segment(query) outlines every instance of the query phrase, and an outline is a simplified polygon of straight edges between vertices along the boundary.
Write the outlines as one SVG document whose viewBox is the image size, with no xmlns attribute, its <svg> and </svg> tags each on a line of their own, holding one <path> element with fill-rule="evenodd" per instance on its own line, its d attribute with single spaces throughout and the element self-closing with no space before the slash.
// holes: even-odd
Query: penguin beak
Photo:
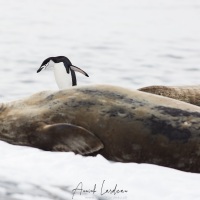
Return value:
<svg viewBox="0 0 200 200">
<path fill-rule="evenodd" d="M 86 72 L 79 68 L 73 65 L 70 66 L 71 70 L 79 72 L 88 77 L 90 76 L 86 73 Z"/>
<path fill-rule="evenodd" d="M 37 71 L 38 74 L 44 67 L 45 66 L 40 66 L 40 67 Z"/>
</svg>

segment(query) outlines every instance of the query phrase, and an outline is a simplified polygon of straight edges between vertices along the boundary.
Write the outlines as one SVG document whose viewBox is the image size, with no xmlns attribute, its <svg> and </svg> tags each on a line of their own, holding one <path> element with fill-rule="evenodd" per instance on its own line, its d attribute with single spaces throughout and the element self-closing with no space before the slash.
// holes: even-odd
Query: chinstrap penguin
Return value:
<svg viewBox="0 0 200 200">
<path fill-rule="evenodd" d="M 55 79 L 59 89 L 65 89 L 69 87 L 69 86 L 73 86 L 77 85 L 77 83 L 75 71 L 79 72 L 88 77 L 89 77 L 88 74 L 81 69 L 73 65 L 72 64 L 70 60 L 67 57 L 63 56 L 59 56 L 55 57 L 50 57 L 44 60 L 41 65 L 39 69 L 37 71 L 38 74 L 42 69 L 53 68 L 54 72 Z M 69 76 L 70 72 L 71 74 L 71 79 Z"/>
</svg>

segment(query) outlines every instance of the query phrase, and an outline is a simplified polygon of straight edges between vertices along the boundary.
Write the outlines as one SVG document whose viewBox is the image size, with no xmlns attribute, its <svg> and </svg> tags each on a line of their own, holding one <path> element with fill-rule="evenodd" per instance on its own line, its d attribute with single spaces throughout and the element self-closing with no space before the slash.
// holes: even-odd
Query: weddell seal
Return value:
<svg viewBox="0 0 200 200">
<path fill-rule="evenodd" d="M 192 86 L 161 86 L 157 85 L 159 86 L 151 86 L 140 88 L 139 91 L 142 91 L 150 93 L 159 95 L 164 96 L 182 101 L 199 106 L 200 106 L 200 85 Z"/>
<path fill-rule="evenodd" d="M 0 139 L 9 143 L 19 145 L 25 145 L 51 151 L 71 151 L 83 155 L 92 155 L 101 154 L 108 160 L 124 162 L 150 163 L 191 172 L 200 172 L 200 107 L 176 100 L 136 90 L 130 90 L 120 87 L 104 85 L 94 85 L 58 91 L 46 91 L 35 94 L 25 99 L 6 103 L 0 105 Z"/>
</svg>

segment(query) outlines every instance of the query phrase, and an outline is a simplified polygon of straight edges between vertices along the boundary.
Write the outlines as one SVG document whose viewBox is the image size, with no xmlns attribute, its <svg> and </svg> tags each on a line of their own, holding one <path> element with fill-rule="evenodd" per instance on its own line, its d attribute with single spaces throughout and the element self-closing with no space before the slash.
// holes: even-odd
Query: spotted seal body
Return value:
<svg viewBox="0 0 200 200">
<path fill-rule="evenodd" d="M 8 103 L 0 106 L 1 111 L 0 118 L 0 139 L 8 142 L 14 144 L 31 146 L 50 151 L 71 151 L 84 155 L 91 155 L 100 154 L 109 160 L 125 162 L 150 163 L 186 171 L 195 172 L 200 172 L 200 108 L 193 105 L 172 99 L 139 91 L 129 90 L 124 88 L 104 85 L 95 85 L 97 86 L 78 87 L 74 89 L 64 90 L 53 92 L 43 92 L 33 95 L 26 99 Z"/>
<path fill-rule="evenodd" d="M 146 92 L 163 96 L 175 99 L 182 101 L 199 106 L 200 106 L 200 85 L 195 85 L 197 86 L 151 86 L 140 88 L 139 91 L 143 91 Z"/>
</svg>

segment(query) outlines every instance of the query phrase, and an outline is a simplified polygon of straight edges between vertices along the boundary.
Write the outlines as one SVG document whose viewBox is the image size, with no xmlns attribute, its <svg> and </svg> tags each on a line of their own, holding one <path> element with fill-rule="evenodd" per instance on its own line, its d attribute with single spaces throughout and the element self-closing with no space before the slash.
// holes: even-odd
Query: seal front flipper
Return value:
<svg viewBox="0 0 200 200">
<path fill-rule="evenodd" d="M 63 151 L 67 152 L 71 151 L 82 155 L 87 155 L 96 152 L 104 147 L 102 143 L 97 137 L 87 130 L 79 126 L 77 126 L 65 123 L 59 123 L 57 124 L 40 126 L 34 133 L 30 134 L 29 141 L 31 145 L 31 146 L 39 148 L 44 150 L 51 151 Z"/>
</svg>

